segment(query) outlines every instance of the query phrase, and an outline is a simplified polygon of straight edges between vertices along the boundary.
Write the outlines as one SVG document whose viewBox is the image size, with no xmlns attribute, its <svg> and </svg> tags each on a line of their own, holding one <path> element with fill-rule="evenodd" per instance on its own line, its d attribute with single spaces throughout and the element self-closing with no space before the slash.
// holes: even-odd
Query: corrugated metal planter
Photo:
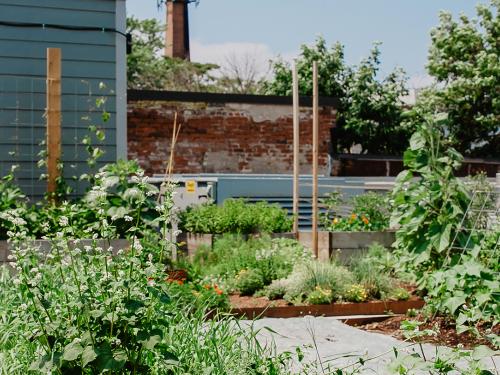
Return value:
<svg viewBox="0 0 500 375">
<path fill-rule="evenodd" d="M 373 301 L 358 303 L 336 303 L 324 305 L 290 306 L 278 306 L 238 308 L 232 308 L 231 313 L 236 316 L 251 319 L 262 317 L 283 318 L 299 317 L 308 315 L 315 316 L 343 316 L 366 315 L 402 314 L 406 314 L 409 309 L 421 309 L 424 305 L 424 301 L 414 296 L 412 299 L 405 301 Z"/>
</svg>

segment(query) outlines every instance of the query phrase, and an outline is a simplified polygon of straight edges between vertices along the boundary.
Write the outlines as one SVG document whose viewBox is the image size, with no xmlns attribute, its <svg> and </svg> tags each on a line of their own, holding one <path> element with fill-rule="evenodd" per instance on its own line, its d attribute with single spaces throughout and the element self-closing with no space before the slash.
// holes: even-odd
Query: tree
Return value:
<svg viewBox="0 0 500 375">
<path fill-rule="evenodd" d="M 141 21 L 133 17 L 127 19 L 127 31 L 131 33 L 133 37 L 132 53 L 128 55 L 127 60 L 128 69 L 127 74 L 129 88 L 138 89 L 157 89 L 187 91 L 212 91 L 215 79 L 210 73 L 219 67 L 214 64 L 195 63 L 179 59 L 163 56 L 164 42 L 164 27 L 155 19 L 149 19 Z"/>
<path fill-rule="evenodd" d="M 217 78 L 217 87 L 218 91 L 222 92 L 244 94 L 256 94 L 261 92 L 264 79 L 259 77 L 262 75 L 260 74 L 255 55 L 246 52 L 244 55 L 239 56 L 235 54 L 231 54 L 226 57 L 224 66 L 221 69 L 221 76 Z"/>
<path fill-rule="evenodd" d="M 451 14 L 444 12 L 440 14 L 440 24 L 431 31 L 432 44 L 429 52 L 428 71 L 436 80 L 438 84 L 428 90 L 413 111 L 411 120 L 416 123 L 421 122 L 421 114 L 436 112 L 445 112 L 449 116 L 444 126 L 453 146 L 462 153 L 469 156 L 496 157 L 500 155 L 500 19 L 499 11 L 500 0 L 491 0 L 490 6 L 482 5 L 477 7 L 478 19 L 470 19 L 462 14 L 457 22 Z"/>
<path fill-rule="evenodd" d="M 401 154 L 406 149 L 410 133 L 405 127 L 400 126 L 403 109 L 402 96 L 406 94 L 404 73 L 400 70 L 396 70 L 390 74 L 383 80 L 377 79 L 380 63 L 380 52 L 378 44 L 374 45 L 370 55 L 357 66 L 348 66 L 344 60 L 344 48 L 339 42 L 328 48 L 323 38 L 318 38 L 314 46 L 303 45 L 299 57 L 296 61 L 298 70 L 299 82 L 299 90 L 302 95 L 312 95 L 312 67 L 313 61 L 318 61 L 319 95 L 335 97 L 339 99 L 337 126 L 335 137 L 338 152 L 349 152 L 354 145 L 361 145 L 362 153 Z M 265 84 L 265 93 L 280 95 L 290 95 L 292 87 L 292 75 L 290 65 L 282 60 L 273 62 L 272 67 L 274 75 L 273 79 Z"/>
</svg>

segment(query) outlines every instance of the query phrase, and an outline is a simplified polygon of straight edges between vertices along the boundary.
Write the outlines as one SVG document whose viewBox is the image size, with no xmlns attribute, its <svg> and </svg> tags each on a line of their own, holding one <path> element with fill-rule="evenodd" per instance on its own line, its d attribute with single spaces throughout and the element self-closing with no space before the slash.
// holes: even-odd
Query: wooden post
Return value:
<svg viewBox="0 0 500 375">
<path fill-rule="evenodd" d="M 48 179 L 47 192 L 53 200 L 57 185 L 57 180 L 60 172 L 58 166 L 59 161 L 61 157 L 61 50 L 58 48 L 47 48 L 47 81 L 46 85 L 47 95 L 46 99 L 47 103 L 47 167 Z"/>
<path fill-rule="evenodd" d="M 299 146 L 300 148 L 299 139 L 300 134 L 299 129 L 299 122 L 300 118 L 299 109 L 299 96 L 298 73 L 296 64 L 294 64 L 293 69 L 293 213 L 294 217 L 293 226 L 293 231 L 296 237 L 298 236 L 299 206 Z"/>
<path fill-rule="evenodd" d="M 312 184 L 312 212 L 313 216 L 312 221 L 312 243 L 314 255 L 318 258 L 318 185 L 318 145 L 319 141 L 318 137 L 319 127 L 318 94 L 318 65 L 315 60 L 313 63 L 313 128 L 312 167 L 313 171 L 312 176 L 313 179 Z"/>
</svg>

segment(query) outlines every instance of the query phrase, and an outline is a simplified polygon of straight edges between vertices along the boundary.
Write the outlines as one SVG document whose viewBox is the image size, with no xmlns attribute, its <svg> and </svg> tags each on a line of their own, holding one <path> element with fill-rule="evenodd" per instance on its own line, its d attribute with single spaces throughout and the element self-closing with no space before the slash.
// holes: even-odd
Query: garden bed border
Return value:
<svg viewBox="0 0 500 375">
<path fill-rule="evenodd" d="M 264 317 L 269 318 L 283 318 L 300 317 L 308 315 L 313 316 L 361 316 L 374 315 L 374 318 L 387 314 L 406 314 L 409 309 L 421 309 L 424 305 L 424 300 L 415 297 L 405 301 L 372 301 L 360 303 L 336 303 L 325 305 L 284 306 L 253 307 L 243 308 L 231 308 L 232 315 L 249 319 Z M 369 319 L 369 316 L 362 319 Z"/>
</svg>

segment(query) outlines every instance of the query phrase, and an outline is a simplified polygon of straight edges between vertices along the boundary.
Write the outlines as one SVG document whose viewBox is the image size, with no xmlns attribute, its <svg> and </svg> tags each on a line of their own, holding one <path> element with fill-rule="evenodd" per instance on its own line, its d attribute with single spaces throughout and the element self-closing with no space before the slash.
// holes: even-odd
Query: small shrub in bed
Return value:
<svg viewBox="0 0 500 375">
<path fill-rule="evenodd" d="M 333 298 L 333 294 L 331 290 L 322 288 L 320 286 L 316 286 L 316 287 L 312 292 L 311 291 L 307 297 L 306 302 L 313 305 L 325 304 L 329 304 L 332 302 Z"/>
<path fill-rule="evenodd" d="M 406 289 L 402 288 L 396 288 L 391 292 L 390 297 L 391 298 L 395 300 L 402 301 L 408 300 L 409 299 L 411 295 L 410 294 Z"/>
<path fill-rule="evenodd" d="M 287 291 L 287 281 L 284 279 L 280 279 L 278 280 L 274 280 L 270 285 L 266 286 L 263 292 L 263 296 L 264 294 L 268 299 L 273 300 L 283 298 Z"/>
<path fill-rule="evenodd" d="M 309 261 L 295 266 L 292 272 L 286 279 L 287 285 L 287 291 L 284 298 L 291 303 L 302 303 L 308 295 L 318 287 L 332 291 L 332 300 L 338 299 L 344 295 L 348 286 L 354 283 L 354 278 L 351 272 L 344 267 L 333 263 L 329 263 L 313 261 Z"/>
<path fill-rule="evenodd" d="M 347 290 L 345 294 L 345 298 L 347 301 L 354 302 L 363 302 L 367 300 L 368 296 L 368 294 L 366 290 L 363 286 L 364 285 L 356 284 L 352 284 Z"/>
<path fill-rule="evenodd" d="M 257 291 L 264 287 L 264 283 L 262 275 L 259 270 L 250 269 L 248 270 L 241 270 L 237 275 L 235 279 L 235 286 L 239 291 L 241 295 L 248 295 L 246 296 L 253 295 Z"/>
</svg>

